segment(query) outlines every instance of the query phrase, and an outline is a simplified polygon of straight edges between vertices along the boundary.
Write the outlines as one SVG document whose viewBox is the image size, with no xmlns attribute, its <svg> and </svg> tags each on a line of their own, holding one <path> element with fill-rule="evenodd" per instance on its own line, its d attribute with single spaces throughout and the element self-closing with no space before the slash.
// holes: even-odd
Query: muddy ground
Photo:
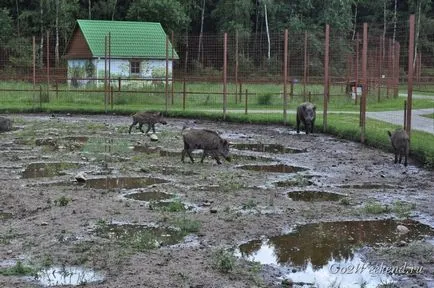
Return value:
<svg viewBox="0 0 434 288">
<path fill-rule="evenodd" d="M 294 287 L 378 287 L 372 282 L 351 286 L 337 281 L 325 283 L 319 278 L 313 281 L 306 276 L 305 281 L 293 279 L 290 274 L 307 268 L 293 259 L 286 262 L 259 264 L 239 251 L 239 246 L 254 241 L 286 234 L 303 225 L 349 221 L 394 219 L 392 236 L 378 234 L 378 241 L 363 242 L 368 225 L 355 225 L 356 235 L 351 235 L 327 229 L 314 230 L 295 240 L 307 243 L 317 240 L 311 247 L 321 246 L 321 236 L 329 242 L 339 242 L 343 236 L 355 244 L 344 258 L 352 259 L 356 250 L 365 263 L 389 266 L 405 265 L 421 267 L 419 271 L 391 275 L 394 283 L 379 287 L 434 287 L 433 243 L 434 211 L 434 175 L 410 159 L 408 167 L 393 163 L 393 154 L 322 134 L 298 134 L 285 126 L 218 123 L 201 120 L 167 119 L 168 125 L 156 124 L 158 142 L 136 130 L 128 134 L 131 118 L 122 116 L 26 115 L 3 115 L 14 119 L 14 130 L 0 134 L 0 272 L 0 287 L 39 287 L 48 285 L 41 282 L 41 271 L 48 271 L 49 267 L 79 267 L 92 270 L 100 276 L 93 279 L 84 278 L 75 283 L 90 287 L 290 287 L 290 281 L 295 281 Z M 181 130 L 184 125 L 215 129 L 235 146 L 231 147 L 232 161 L 218 165 L 210 157 L 200 164 L 200 153 L 195 155 L 196 163 L 181 163 L 182 138 Z M 157 201 L 148 202 L 123 197 L 130 193 L 172 194 L 173 205 L 159 206 Z M 332 192 L 338 194 L 336 199 L 296 201 L 287 194 L 296 191 Z M 410 240 L 395 235 L 407 234 L 404 228 L 414 229 L 407 218 L 426 225 L 424 234 Z M 158 233 L 149 227 L 169 229 L 178 236 L 173 242 L 154 236 Z M 147 228 L 150 233 L 113 232 L 114 226 L 121 227 Z M 5 274 L 18 263 L 30 268 L 32 272 Z M 277 144 L 268 152 L 251 151 L 258 144 Z M 307 249 L 288 242 L 288 250 L 299 250 L 314 258 Z M 343 222 L 349 231 L 353 222 Z M 289 150 L 280 152 L 278 144 Z"/>
</svg>

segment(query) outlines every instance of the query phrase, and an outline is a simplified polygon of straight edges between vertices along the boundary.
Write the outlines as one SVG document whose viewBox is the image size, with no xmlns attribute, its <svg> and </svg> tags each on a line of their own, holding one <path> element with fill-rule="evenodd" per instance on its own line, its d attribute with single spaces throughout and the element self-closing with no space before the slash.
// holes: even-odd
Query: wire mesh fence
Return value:
<svg viewBox="0 0 434 288">
<path fill-rule="evenodd" d="M 70 44 L 59 47 L 54 33 L 47 33 L 24 42 L 15 50 L 0 47 L 0 101 L 4 109 L 42 109 L 54 111 L 63 109 L 80 110 L 130 111 L 141 110 L 179 111 L 205 111 L 225 114 L 242 113 L 247 115 L 257 113 L 269 114 L 285 123 L 295 123 L 295 108 L 302 102 L 309 101 L 317 106 L 319 127 L 324 125 L 324 130 L 333 129 L 334 125 L 346 126 L 360 138 L 367 128 L 367 141 L 374 141 L 381 135 L 369 135 L 371 125 L 386 131 L 391 125 L 404 126 L 404 115 L 411 115 L 411 108 L 433 108 L 434 74 L 430 45 L 434 40 L 434 35 L 427 35 L 418 43 L 412 67 L 414 84 L 410 91 L 408 86 L 409 58 L 409 22 L 402 22 L 393 29 L 367 26 L 367 34 L 365 38 L 362 24 L 350 36 L 339 34 L 330 27 L 330 35 L 320 33 L 283 31 L 269 34 L 261 33 L 249 35 L 228 34 L 208 35 L 178 35 L 168 34 L 163 58 L 141 59 L 134 55 L 126 55 L 122 58 L 110 54 L 116 35 L 106 36 L 103 45 L 106 55 L 94 57 L 81 34 L 72 36 Z M 396 110 L 385 119 L 379 120 L 375 113 L 381 110 Z M 404 103 L 409 92 L 414 94 L 411 105 L 407 105 L 408 112 L 404 113 Z M 144 44 L 153 39 L 140 39 Z"/>
</svg>

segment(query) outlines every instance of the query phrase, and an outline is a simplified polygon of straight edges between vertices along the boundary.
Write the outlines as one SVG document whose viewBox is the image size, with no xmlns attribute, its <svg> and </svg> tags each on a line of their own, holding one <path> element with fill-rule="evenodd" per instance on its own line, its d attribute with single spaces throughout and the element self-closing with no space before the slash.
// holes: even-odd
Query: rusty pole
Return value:
<svg viewBox="0 0 434 288">
<path fill-rule="evenodd" d="M 324 72 L 324 92 L 323 99 L 324 97 L 323 118 L 323 129 L 325 133 L 327 130 L 327 112 L 328 108 L 329 86 L 329 44 L 330 38 L 329 40 L 330 28 L 328 24 L 326 25 L 325 34 L 325 44 Z"/>
<path fill-rule="evenodd" d="M 368 26 L 366 22 L 363 25 L 363 38 L 362 61 L 362 94 L 360 106 L 360 115 L 361 139 L 361 143 L 365 143 L 365 137 L 366 115 L 366 108 L 367 86 L 367 61 L 368 39 Z"/>
<path fill-rule="evenodd" d="M 36 77 L 36 45 L 35 36 L 33 36 L 32 39 L 32 46 L 33 54 L 32 58 L 33 74 L 33 101 L 32 106 L 34 105 L 35 99 L 35 95 Z"/>
<path fill-rule="evenodd" d="M 303 92 L 304 100 L 306 100 L 306 94 L 307 76 L 307 69 L 308 65 L 307 58 L 307 50 L 308 36 L 307 31 L 305 31 L 304 44 L 304 66 L 303 83 Z"/>
<path fill-rule="evenodd" d="M 287 88 L 288 68 L 287 66 L 288 62 L 288 29 L 285 29 L 284 34 L 284 61 L 283 65 L 284 65 L 283 86 L 284 91 L 283 92 L 283 115 L 284 125 L 288 124 L 287 123 L 288 118 L 287 111 L 288 100 L 287 93 Z"/>
<path fill-rule="evenodd" d="M 184 75 L 183 84 L 183 109 L 185 112 L 186 100 L 186 82 L 185 77 Z"/>
<path fill-rule="evenodd" d="M 226 119 L 227 93 L 227 33 L 224 33 L 224 43 L 223 68 L 223 117 L 224 121 Z"/>
<path fill-rule="evenodd" d="M 111 32 L 109 32 L 108 43 L 108 56 L 107 54 L 108 60 L 109 69 L 108 78 L 108 95 L 106 95 L 110 98 L 108 100 L 110 103 L 112 111 L 113 109 L 113 101 L 112 84 L 111 73 L 112 75 L 111 66 L 112 59 L 111 61 L 112 49 L 112 43 L 111 45 L 112 39 Z"/>
<path fill-rule="evenodd" d="M 169 54 L 168 48 L 169 44 L 169 39 L 167 35 L 166 36 L 166 44 L 165 42 L 166 53 L 165 78 L 165 109 L 166 113 L 168 110 L 168 106 L 169 98 L 168 100 L 169 95 L 168 90 L 168 76 L 169 58 L 168 60 Z"/>
<path fill-rule="evenodd" d="M 356 47 L 355 72 L 355 95 L 355 105 L 357 105 L 358 99 L 357 89 L 359 84 L 359 46 L 360 39 L 359 38 L 359 33 L 357 33 L 356 40 Z"/>
<path fill-rule="evenodd" d="M 408 86 L 407 109 L 407 117 L 406 130 L 409 136 L 410 136 L 411 130 L 411 120 L 412 104 L 413 82 L 413 67 L 414 47 L 415 20 L 415 16 L 413 13 L 411 16 L 410 14 L 409 40 L 408 63 Z"/>
<path fill-rule="evenodd" d="M 174 105 L 174 87 L 175 81 L 173 69 L 174 57 L 174 33 L 172 30 L 171 35 L 171 71 L 171 104 Z"/>
<path fill-rule="evenodd" d="M 236 31 L 235 40 L 235 101 L 236 105 L 238 102 L 238 97 L 237 93 L 238 89 L 238 68 L 239 64 L 238 55 L 239 52 L 238 51 L 238 30 Z M 241 100 L 241 97 L 240 98 Z"/>
<path fill-rule="evenodd" d="M 50 53 L 49 48 L 49 32 L 48 30 L 46 35 L 47 49 L 47 93 L 49 93 L 50 77 L 50 66 L 49 51 Z"/>
<path fill-rule="evenodd" d="M 105 37 L 105 56 L 104 61 L 105 59 L 104 65 L 105 63 L 104 76 L 104 101 L 105 113 L 107 113 L 107 56 L 108 52 L 107 45 L 108 38 L 106 34 Z"/>
</svg>

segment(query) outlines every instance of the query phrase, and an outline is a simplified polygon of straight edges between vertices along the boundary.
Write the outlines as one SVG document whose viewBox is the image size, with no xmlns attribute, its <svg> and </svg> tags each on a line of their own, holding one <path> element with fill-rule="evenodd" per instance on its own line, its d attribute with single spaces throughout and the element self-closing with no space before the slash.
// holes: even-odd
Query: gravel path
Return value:
<svg viewBox="0 0 434 288">
<path fill-rule="evenodd" d="M 427 109 L 423 109 L 413 110 L 412 113 L 411 125 L 413 130 L 416 130 L 434 134 L 434 118 L 430 118 L 421 116 L 421 115 L 430 114 L 434 113 L 434 108 L 429 108 Z M 404 116 L 403 111 L 386 111 L 382 112 L 367 112 L 367 117 L 378 120 L 388 122 L 393 124 L 402 125 L 404 120 Z"/>
</svg>

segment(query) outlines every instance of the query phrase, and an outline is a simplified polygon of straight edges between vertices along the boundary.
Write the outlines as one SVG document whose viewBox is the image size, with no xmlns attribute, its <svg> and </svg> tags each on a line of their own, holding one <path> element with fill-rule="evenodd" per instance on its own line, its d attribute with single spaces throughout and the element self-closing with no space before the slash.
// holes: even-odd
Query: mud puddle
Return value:
<svg viewBox="0 0 434 288">
<path fill-rule="evenodd" d="M 303 171 L 305 171 L 308 169 L 301 167 L 293 166 L 282 164 L 276 164 L 274 165 L 246 165 L 238 166 L 237 168 L 245 170 L 275 173 L 295 173 Z"/>
<path fill-rule="evenodd" d="M 42 162 L 40 163 L 30 163 L 22 173 L 22 178 L 31 178 L 48 177 L 52 177 L 57 176 L 66 175 L 66 170 L 75 169 L 80 167 L 80 164 L 78 163 L 59 162 L 49 163 Z"/>
<path fill-rule="evenodd" d="M 305 150 L 299 149 L 286 147 L 282 145 L 278 144 L 272 144 L 252 143 L 236 143 L 230 146 L 233 148 L 239 150 L 246 150 L 258 152 L 262 152 L 279 154 L 292 153 L 302 153 L 307 151 Z"/>
<path fill-rule="evenodd" d="M 95 234 L 100 237 L 120 241 L 126 244 L 141 249 L 139 250 L 157 248 L 161 246 L 173 245 L 183 242 L 185 234 L 179 230 L 165 227 L 151 227 L 135 224 L 122 224 L 114 223 L 99 225 L 95 230 Z"/>
<path fill-rule="evenodd" d="M 165 200 L 170 199 L 174 197 L 174 195 L 162 192 L 154 191 L 151 191 L 147 192 L 142 192 L 132 193 L 124 195 L 125 199 L 126 198 L 135 200 L 148 202 Z"/>
<path fill-rule="evenodd" d="M 112 178 L 106 177 L 108 178 L 101 178 L 87 179 L 84 183 L 80 183 L 80 185 L 84 185 L 85 187 L 97 189 L 131 189 L 140 188 L 151 185 L 157 184 L 168 183 L 169 181 L 160 178 L 146 177 L 120 177 Z"/>
<path fill-rule="evenodd" d="M 277 265 L 285 271 L 285 278 L 289 278 L 296 282 L 309 283 L 313 285 L 326 285 L 321 287 L 326 287 L 334 283 L 339 283 L 341 287 L 359 287 L 364 283 L 370 285 L 362 287 L 375 287 L 382 283 L 389 283 L 393 281 L 392 277 L 384 271 L 375 263 L 367 263 L 363 261 L 358 249 L 368 246 L 394 245 L 434 237 L 434 231 L 431 227 L 412 220 L 397 221 L 389 220 L 363 221 L 326 222 L 303 225 L 297 228 L 289 234 L 250 241 L 239 246 L 238 256 L 265 264 Z M 403 272 L 396 271 L 396 274 L 402 274 L 409 273 L 409 267 L 399 267 Z M 408 233 L 399 233 L 399 225 L 403 225 L 408 228 Z M 373 271 L 373 269 L 380 269 L 380 271 Z"/>
<path fill-rule="evenodd" d="M 98 283 L 104 281 L 105 278 L 103 274 L 96 272 L 92 270 L 80 267 L 73 267 L 75 266 L 68 267 L 64 266 L 62 267 L 54 267 L 43 269 L 42 271 L 38 272 L 35 278 L 43 287 L 60 286 L 73 286 L 84 285 L 92 283 Z"/>
<path fill-rule="evenodd" d="M 161 148 L 159 147 L 144 145 L 134 145 L 132 148 L 132 149 L 134 152 L 150 154 L 155 153 L 159 153 Z"/>
<path fill-rule="evenodd" d="M 294 201 L 304 201 L 308 202 L 325 201 L 338 201 L 346 197 L 345 195 L 336 193 L 320 191 L 306 190 L 308 191 L 292 191 L 287 193 L 287 196 L 293 200 Z"/>
</svg>

